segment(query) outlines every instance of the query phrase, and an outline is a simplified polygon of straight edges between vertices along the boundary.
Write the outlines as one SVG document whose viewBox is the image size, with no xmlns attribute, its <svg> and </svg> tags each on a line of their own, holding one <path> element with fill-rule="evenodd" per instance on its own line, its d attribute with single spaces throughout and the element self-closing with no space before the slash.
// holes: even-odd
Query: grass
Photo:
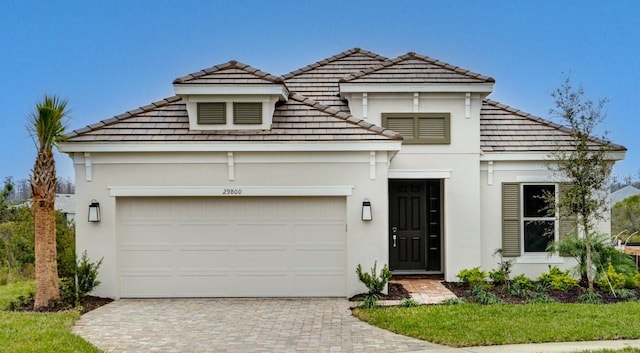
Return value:
<svg viewBox="0 0 640 353">
<path fill-rule="evenodd" d="M 8 284 L 0 287 L 0 310 L 5 310 L 10 302 L 14 300 L 20 296 L 25 295 L 35 290 L 35 286 L 34 281 L 22 281 Z"/>
<path fill-rule="evenodd" d="M 636 320 L 640 312 L 640 302 L 627 302 L 615 304 L 602 305 L 586 304 L 557 304 L 494 305 L 461 304 L 457 305 L 433 305 L 410 308 L 395 307 L 372 309 L 354 308 L 354 315 L 366 322 L 402 335 L 414 337 L 431 342 L 455 347 L 552 342 L 622 339 L 640 339 L 640 320 Z"/>
<path fill-rule="evenodd" d="M 98 349 L 79 337 L 71 333 L 71 328 L 80 315 L 77 311 L 70 311 L 54 313 L 12 312 L 0 311 L 0 352 L 18 352 L 22 353 L 39 352 L 50 352 L 99 353 Z M 21 295 L 25 295 L 34 290 L 33 280 L 28 282 L 18 282 L 0 287 L 0 308 L 5 308 L 8 303 Z"/>
<path fill-rule="evenodd" d="M 636 348 L 623 348 L 625 349 L 615 350 L 606 349 L 602 350 L 593 350 L 578 352 L 581 353 L 640 353 L 640 349 Z"/>
</svg>

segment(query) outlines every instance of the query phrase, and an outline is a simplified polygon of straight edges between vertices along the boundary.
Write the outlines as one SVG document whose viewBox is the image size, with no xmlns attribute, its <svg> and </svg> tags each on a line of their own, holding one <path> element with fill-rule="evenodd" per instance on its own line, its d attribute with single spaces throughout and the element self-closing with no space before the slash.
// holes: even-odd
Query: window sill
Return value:
<svg viewBox="0 0 640 353">
<path fill-rule="evenodd" d="M 560 264 L 564 263 L 564 258 L 557 255 L 550 256 L 546 254 L 526 254 L 517 258 L 516 261 L 517 264 Z"/>
</svg>

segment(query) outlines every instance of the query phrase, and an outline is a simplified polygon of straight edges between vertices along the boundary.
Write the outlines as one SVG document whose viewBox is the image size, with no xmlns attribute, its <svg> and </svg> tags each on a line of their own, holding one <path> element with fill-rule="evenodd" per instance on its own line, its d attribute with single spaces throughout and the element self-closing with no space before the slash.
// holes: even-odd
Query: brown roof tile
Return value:
<svg viewBox="0 0 640 353">
<path fill-rule="evenodd" d="M 339 80 L 349 74 L 363 70 L 374 65 L 382 63 L 388 59 L 375 53 L 358 48 L 354 48 L 324 59 L 312 64 L 286 74 L 282 76 L 288 88 L 292 91 L 311 98 L 324 105 L 334 107 L 344 112 L 349 112 L 348 105 L 339 98 Z"/>
<path fill-rule="evenodd" d="M 352 116 L 332 107 L 325 106 L 311 99 L 298 94 L 290 94 L 288 101 L 280 103 L 276 108 L 270 130 L 195 131 L 189 129 L 189 122 L 185 102 L 175 96 L 83 128 L 72 132 L 67 137 L 67 142 L 149 141 L 254 141 L 258 140 L 281 141 L 322 141 L 333 140 L 340 141 L 363 140 L 402 140 L 401 135 Z"/>
<path fill-rule="evenodd" d="M 226 63 L 218 65 L 178 78 L 173 81 L 174 84 L 237 84 L 260 83 L 274 83 L 283 84 L 282 78 L 270 74 L 259 70 L 248 65 L 233 60 Z"/>
<path fill-rule="evenodd" d="M 521 111 L 498 102 L 486 99 L 483 103 L 480 116 L 481 134 L 481 149 L 485 152 L 541 152 L 548 153 L 558 150 L 573 150 L 572 139 L 569 130 L 565 127 Z M 596 138 L 592 138 L 592 147 L 602 146 L 606 141 Z M 626 151 L 625 146 L 610 144 L 611 151 Z"/>
<path fill-rule="evenodd" d="M 415 53 L 410 52 L 406 54 L 370 67 L 358 72 L 352 73 L 340 80 L 340 82 L 361 83 L 405 83 L 409 84 L 414 83 L 492 83 L 496 81 L 493 78 L 486 76 Z"/>
</svg>

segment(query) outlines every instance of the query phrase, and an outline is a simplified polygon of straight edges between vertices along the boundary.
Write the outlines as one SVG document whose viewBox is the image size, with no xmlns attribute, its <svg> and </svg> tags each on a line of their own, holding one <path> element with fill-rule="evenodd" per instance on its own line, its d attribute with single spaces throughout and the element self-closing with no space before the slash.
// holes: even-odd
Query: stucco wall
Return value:
<svg viewBox="0 0 640 353">
<path fill-rule="evenodd" d="M 288 152 L 270 153 L 234 153 L 234 168 L 235 180 L 229 181 L 227 153 L 91 153 L 91 181 L 86 180 L 84 155 L 75 155 L 76 181 L 76 191 L 78 199 L 77 248 L 79 253 L 86 249 L 90 258 L 95 260 L 104 258 L 98 277 L 102 283 L 95 291 L 96 296 L 118 297 L 116 197 L 110 195 L 109 187 L 128 186 L 171 186 L 175 187 L 202 186 L 353 186 L 352 195 L 347 196 L 347 225 L 346 294 L 350 296 L 365 290 L 355 274 L 355 267 L 361 263 L 366 269 L 376 261 L 381 264 L 386 263 L 388 258 L 387 225 L 388 213 L 387 184 L 388 157 L 386 152 L 378 152 L 376 156 L 375 179 L 371 179 L 370 152 L 329 152 L 307 153 Z M 101 223 L 88 223 L 83 215 L 92 198 L 100 203 L 102 218 Z M 364 222 L 360 220 L 362 200 L 369 198 L 373 207 L 373 222 Z"/>
</svg>

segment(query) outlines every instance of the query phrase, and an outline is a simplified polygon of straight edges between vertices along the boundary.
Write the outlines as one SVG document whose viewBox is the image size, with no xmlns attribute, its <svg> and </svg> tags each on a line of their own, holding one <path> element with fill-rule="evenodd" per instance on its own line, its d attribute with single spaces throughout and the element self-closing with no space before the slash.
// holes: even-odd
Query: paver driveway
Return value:
<svg viewBox="0 0 640 353">
<path fill-rule="evenodd" d="M 366 324 L 353 317 L 348 308 L 350 303 L 345 299 L 324 299 L 171 299 L 119 300 L 83 315 L 74 328 L 74 332 L 107 352 L 214 352 L 218 353 L 237 352 L 249 353 L 256 352 L 382 352 L 449 351 L 448 347 L 440 346 L 398 335 Z"/>
</svg>

